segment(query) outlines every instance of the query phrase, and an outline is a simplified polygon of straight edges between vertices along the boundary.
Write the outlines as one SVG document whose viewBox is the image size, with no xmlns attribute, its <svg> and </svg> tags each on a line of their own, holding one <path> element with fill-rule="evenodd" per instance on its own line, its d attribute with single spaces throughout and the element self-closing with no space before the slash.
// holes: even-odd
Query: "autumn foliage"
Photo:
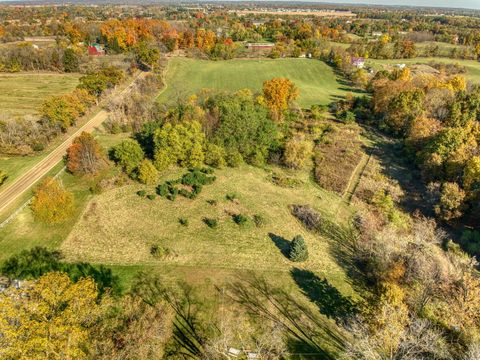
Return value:
<svg viewBox="0 0 480 360">
<path fill-rule="evenodd" d="M 86 358 L 86 346 L 89 336 L 88 329 L 93 326 L 100 313 L 101 308 L 97 303 L 97 288 L 95 282 L 89 278 L 73 283 L 65 273 L 54 272 L 42 276 L 38 280 L 18 289 L 11 287 L 0 295 L 0 358 L 11 359 L 81 359 Z"/>
<path fill-rule="evenodd" d="M 298 98 L 299 92 L 297 88 L 292 81 L 286 78 L 274 78 L 263 83 L 263 95 L 265 99 L 266 104 L 269 108 L 271 112 L 272 116 L 275 120 L 281 120 L 283 111 L 287 109 L 290 103 Z"/>
<path fill-rule="evenodd" d="M 76 138 L 74 140 L 72 144 L 67 150 L 67 170 L 76 175 L 95 175 L 105 167 L 106 161 L 102 150 L 98 142 L 94 139 L 92 135 L 82 131 L 82 134 Z"/>
<path fill-rule="evenodd" d="M 74 208 L 74 199 L 73 194 L 64 189 L 58 181 L 52 178 L 47 178 L 40 183 L 40 184 L 34 191 L 34 196 L 31 204 L 31 208 L 36 219 L 48 224 L 61 222 L 67 219 L 72 215 Z"/>
</svg>

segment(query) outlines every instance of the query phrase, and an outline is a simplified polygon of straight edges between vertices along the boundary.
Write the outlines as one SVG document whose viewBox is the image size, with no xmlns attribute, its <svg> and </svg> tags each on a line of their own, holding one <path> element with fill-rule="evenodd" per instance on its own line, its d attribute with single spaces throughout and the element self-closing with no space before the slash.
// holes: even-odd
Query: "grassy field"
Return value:
<svg viewBox="0 0 480 360">
<path fill-rule="evenodd" d="M 263 81 L 276 77 L 286 77 L 293 81 L 300 90 L 299 106 L 307 107 L 313 104 L 328 104 L 338 96 L 344 96 L 350 89 L 340 84 L 331 68 L 321 61 L 305 59 L 246 60 L 211 61 L 180 58 L 174 58 L 169 61 L 166 78 L 167 86 L 157 99 L 161 102 L 170 102 L 198 92 L 202 89 L 212 89 L 230 91 L 234 91 L 245 88 L 255 91 L 261 91 Z"/>
<path fill-rule="evenodd" d="M 476 83 L 480 83 L 480 62 L 473 60 L 467 60 L 453 59 L 437 57 L 425 58 L 401 59 L 378 60 L 376 59 L 368 59 L 366 63 L 367 66 L 371 66 L 376 69 L 379 69 L 388 65 L 401 64 L 403 63 L 408 65 L 413 64 L 427 64 L 431 62 L 453 64 L 457 63 L 465 67 L 467 71 L 465 75 L 467 79 L 471 81 Z"/>
<path fill-rule="evenodd" d="M 79 74 L 33 73 L 20 73 L 16 74 L 0 74 L 0 103 L 2 107 L 2 112 L 1 116 L 6 118 L 23 115 L 35 114 L 43 101 L 50 96 L 67 93 L 73 90 L 78 83 Z"/>
<path fill-rule="evenodd" d="M 207 269 L 271 271 L 289 272 L 293 265 L 281 251 L 296 234 L 304 235 L 311 251 L 311 258 L 304 264 L 307 268 L 329 278 L 333 283 L 345 286 L 345 275 L 331 256 L 328 242 L 307 232 L 290 213 L 289 205 L 310 203 L 320 210 L 325 210 L 330 217 L 345 220 L 351 213 L 339 197 L 321 189 L 312 183 L 307 172 L 301 174 L 299 185 L 294 188 L 284 188 L 273 184 L 269 179 L 270 172 L 252 167 L 246 167 L 239 169 L 224 169 L 216 172 L 217 180 L 213 185 L 206 186 L 196 201 L 178 197 L 174 202 L 158 197 L 154 201 L 139 197 L 135 192 L 143 187 L 137 184 L 114 189 L 94 198 L 88 205 L 85 212 L 61 247 L 68 260 L 126 266 L 137 265 Z M 267 221 L 263 227 L 256 227 L 250 219 L 248 225 L 240 226 L 233 222 L 231 213 L 241 213 L 250 217 L 258 213 Z M 176 255 L 160 260 L 151 256 L 150 247 L 154 244 L 170 248 Z M 220 221 L 217 229 L 208 228 L 202 221 L 204 217 L 216 218 Z M 182 171 L 167 174 L 163 179 L 175 179 Z M 189 220 L 189 226 L 181 226 L 178 221 L 181 216 Z M 225 196 L 230 193 L 236 193 L 237 201 L 228 201 Z M 153 188 L 146 188 L 148 193 L 155 193 Z M 211 205 L 208 200 L 215 200 L 216 204 Z"/>
</svg>

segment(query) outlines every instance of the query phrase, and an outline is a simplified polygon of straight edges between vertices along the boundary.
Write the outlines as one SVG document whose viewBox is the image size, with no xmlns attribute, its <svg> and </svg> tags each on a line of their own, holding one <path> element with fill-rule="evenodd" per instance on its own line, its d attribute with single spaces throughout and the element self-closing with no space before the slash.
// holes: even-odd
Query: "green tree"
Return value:
<svg viewBox="0 0 480 360">
<path fill-rule="evenodd" d="M 277 140 L 278 132 L 276 124 L 268 118 L 268 110 L 264 107 L 256 103 L 252 97 L 227 95 L 219 95 L 208 100 L 207 107 L 213 112 L 218 113 L 219 123 L 211 138 L 212 142 L 224 148 L 228 155 L 226 159 L 230 166 L 231 159 L 231 154 L 235 154 L 235 164 L 240 160 L 238 153 L 244 159 L 250 161 L 255 158 L 260 154 L 263 159 L 267 158 L 270 150 L 277 146 Z"/>
<path fill-rule="evenodd" d="M 78 72 L 79 70 L 79 60 L 77 55 L 73 49 L 69 48 L 68 48 L 64 50 L 63 59 L 63 63 L 64 71 L 67 72 Z"/>
<path fill-rule="evenodd" d="M 155 156 L 155 164 L 158 169 L 163 169 L 172 164 L 176 164 L 180 166 L 199 166 L 203 164 L 205 156 L 204 152 L 205 136 L 201 129 L 200 123 L 196 121 L 177 124 L 167 123 L 154 132 Z"/>
<path fill-rule="evenodd" d="M 451 182 L 447 182 L 442 185 L 439 204 L 435 206 L 435 212 L 443 219 L 448 221 L 449 220 L 461 217 L 463 204 L 466 194 L 460 187 L 457 183 Z"/>
<path fill-rule="evenodd" d="M 158 177 L 158 171 L 157 169 L 150 160 L 146 159 L 144 159 L 140 164 L 137 171 L 138 173 L 137 177 L 139 181 L 143 183 L 148 185 L 153 184 L 157 181 Z"/>
<path fill-rule="evenodd" d="M 307 246 L 304 239 L 301 235 L 296 235 L 291 242 L 290 247 L 289 256 L 290 260 L 291 260 L 295 262 L 302 262 L 307 260 L 308 258 L 308 251 Z"/>
<path fill-rule="evenodd" d="M 132 175 L 144 158 L 144 153 L 138 142 L 132 139 L 128 139 L 123 141 L 119 144 L 117 146 L 113 147 L 111 152 L 112 158 L 128 175 Z"/>
<path fill-rule="evenodd" d="M 468 160 L 463 173 L 463 181 L 464 185 L 467 189 L 471 189 L 475 186 L 480 184 L 480 156 L 473 156 Z"/>
</svg>

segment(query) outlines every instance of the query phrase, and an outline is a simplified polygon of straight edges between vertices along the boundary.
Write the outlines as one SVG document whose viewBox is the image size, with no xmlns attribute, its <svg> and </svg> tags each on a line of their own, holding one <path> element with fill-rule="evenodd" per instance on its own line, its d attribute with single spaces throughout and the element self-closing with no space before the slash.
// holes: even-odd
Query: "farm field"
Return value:
<svg viewBox="0 0 480 360">
<path fill-rule="evenodd" d="M 460 65 L 465 66 L 466 70 L 467 71 L 465 75 L 467 79 L 473 82 L 480 83 L 480 62 L 473 60 L 467 60 L 453 59 L 438 57 L 429 57 L 425 58 L 399 59 L 380 60 L 374 59 L 368 59 L 366 63 L 367 66 L 371 66 L 374 68 L 379 69 L 388 65 L 392 65 L 402 63 L 409 65 L 414 64 L 427 64 L 433 62 L 452 64 L 458 63 Z"/>
<path fill-rule="evenodd" d="M 286 77 L 293 81 L 300 90 L 299 105 L 303 107 L 308 107 L 313 104 L 327 104 L 339 96 L 344 96 L 350 89 L 339 83 L 332 69 L 321 61 L 305 59 L 244 60 L 211 61 L 180 58 L 174 58 L 169 61 L 166 78 L 167 87 L 159 94 L 158 101 L 163 102 L 170 102 L 180 98 L 197 93 L 202 89 L 213 89 L 221 91 L 234 91 L 246 88 L 256 91 L 260 91 L 264 81 L 275 77 Z"/>
<path fill-rule="evenodd" d="M 44 100 L 50 96 L 67 93 L 73 90 L 77 85 L 80 74 L 33 73 L 17 73 L 13 74 L 0 74 L 0 103 L 2 107 L 2 117 L 7 118 L 18 116 L 36 114 L 39 107 Z"/>
</svg>

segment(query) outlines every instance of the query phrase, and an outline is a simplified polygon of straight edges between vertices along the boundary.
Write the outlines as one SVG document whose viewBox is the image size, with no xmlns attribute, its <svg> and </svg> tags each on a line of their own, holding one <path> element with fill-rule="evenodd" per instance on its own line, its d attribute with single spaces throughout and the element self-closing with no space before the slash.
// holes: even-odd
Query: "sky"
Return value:
<svg viewBox="0 0 480 360">
<path fill-rule="evenodd" d="M 328 0 L 328 2 L 337 3 L 367 4 L 384 5 L 398 5 L 421 6 L 442 7 L 463 8 L 480 9 L 480 0 Z"/>
</svg>

